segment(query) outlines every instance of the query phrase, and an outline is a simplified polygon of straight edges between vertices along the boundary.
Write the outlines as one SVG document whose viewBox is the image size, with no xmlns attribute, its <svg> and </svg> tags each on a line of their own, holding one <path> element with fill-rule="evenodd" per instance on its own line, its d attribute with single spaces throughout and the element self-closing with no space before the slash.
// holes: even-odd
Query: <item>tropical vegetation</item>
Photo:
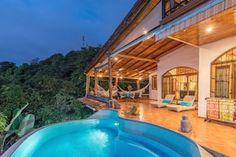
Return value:
<svg viewBox="0 0 236 157">
<path fill-rule="evenodd" d="M 88 64 L 99 50 L 99 47 L 86 47 L 88 48 L 83 48 L 79 51 L 72 51 L 65 55 L 59 53 L 55 54 L 44 60 L 34 59 L 28 64 L 26 63 L 19 66 L 11 62 L 0 62 L 0 131 L 0 135 L 3 132 L 7 122 L 8 122 L 13 118 L 15 110 L 23 107 L 27 102 L 30 105 L 23 111 L 35 115 L 35 126 L 40 127 L 48 124 L 65 121 L 73 119 L 78 119 L 85 118 L 93 113 L 92 111 L 84 107 L 77 99 L 85 94 L 85 79 L 84 70 Z"/>
</svg>

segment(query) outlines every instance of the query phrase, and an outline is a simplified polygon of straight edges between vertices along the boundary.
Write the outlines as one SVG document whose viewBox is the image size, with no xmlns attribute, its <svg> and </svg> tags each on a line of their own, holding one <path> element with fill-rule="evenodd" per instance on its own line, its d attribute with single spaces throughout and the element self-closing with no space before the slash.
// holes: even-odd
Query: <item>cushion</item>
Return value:
<svg viewBox="0 0 236 157">
<path fill-rule="evenodd" d="M 162 103 L 166 104 L 170 104 L 171 102 L 172 101 L 168 99 L 164 99 L 163 98 Z"/>
<path fill-rule="evenodd" d="M 188 107 L 193 105 L 189 102 L 182 101 L 180 104 L 182 106 L 187 106 Z"/>
</svg>

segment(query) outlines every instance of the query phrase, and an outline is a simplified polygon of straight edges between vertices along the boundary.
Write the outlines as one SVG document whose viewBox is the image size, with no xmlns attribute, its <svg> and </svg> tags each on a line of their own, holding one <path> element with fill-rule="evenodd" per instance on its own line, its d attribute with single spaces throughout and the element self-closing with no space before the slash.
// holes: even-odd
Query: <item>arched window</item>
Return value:
<svg viewBox="0 0 236 157">
<path fill-rule="evenodd" d="M 211 97 L 228 98 L 236 98 L 236 48 L 233 48 L 224 53 L 212 62 L 211 67 Z"/>
<path fill-rule="evenodd" d="M 166 72 L 162 77 L 162 95 L 163 99 L 167 94 L 175 94 L 177 100 L 183 99 L 185 95 L 195 95 L 197 99 L 198 83 L 198 72 L 194 69 L 187 67 L 178 67 L 176 68 L 175 68 Z"/>
</svg>

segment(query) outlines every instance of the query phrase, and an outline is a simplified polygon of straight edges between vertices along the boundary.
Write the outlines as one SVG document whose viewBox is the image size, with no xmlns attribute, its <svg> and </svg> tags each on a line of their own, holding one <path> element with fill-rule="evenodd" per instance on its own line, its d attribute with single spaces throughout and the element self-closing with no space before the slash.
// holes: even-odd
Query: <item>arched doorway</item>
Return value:
<svg viewBox="0 0 236 157">
<path fill-rule="evenodd" d="M 189 95 L 195 95 L 197 100 L 198 90 L 198 73 L 195 69 L 188 67 L 177 67 L 175 68 L 170 70 L 165 73 L 162 77 L 162 95 L 163 99 L 167 94 L 175 94 L 177 100 L 180 100 L 184 98 L 184 96 Z"/>
<path fill-rule="evenodd" d="M 211 63 L 211 97 L 228 98 L 236 98 L 236 48 L 233 48 L 225 52 L 217 58 Z"/>
</svg>

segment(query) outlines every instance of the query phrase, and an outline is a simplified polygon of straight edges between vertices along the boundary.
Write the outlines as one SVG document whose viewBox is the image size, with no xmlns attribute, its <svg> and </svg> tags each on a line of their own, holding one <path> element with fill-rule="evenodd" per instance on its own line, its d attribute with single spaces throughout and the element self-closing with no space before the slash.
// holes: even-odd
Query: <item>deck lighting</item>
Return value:
<svg viewBox="0 0 236 157">
<path fill-rule="evenodd" d="M 121 76 L 118 78 L 123 79 L 123 77 Z"/>
<path fill-rule="evenodd" d="M 119 59 L 116 57 L 113 59 L 116 61 Z"/>
<path fill-rule="evenodd" d="M 207 27 L 206 32 L 209 33 L 213 31 L 213 27 Z"/>
<path fill-rule="evenodd" d="M 148 33 L 146 29 L 145 31 L 144 29 L 143 34 L 147 34 Z"/>
<path fill-rule="evenodd" d="M 140 77 L 137 79 L 142 80 L 142 78 Z"/>
<path fill-rule="evenodd" d="M 102 74 L 99 74 L 99 77 L 102 77 Z"/>
</svg>

